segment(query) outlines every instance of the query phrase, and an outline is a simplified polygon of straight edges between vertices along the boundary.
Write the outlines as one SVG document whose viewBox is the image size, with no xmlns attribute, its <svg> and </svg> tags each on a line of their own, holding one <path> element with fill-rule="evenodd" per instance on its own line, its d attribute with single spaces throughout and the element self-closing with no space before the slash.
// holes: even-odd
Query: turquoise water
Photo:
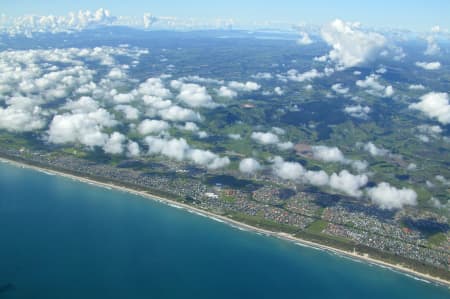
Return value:
<svg viewBox="0 0 450 299">
<path fill-rule="evenodd" d="M 0 294 L 0 298 L 227 298 L 438 298 L 450 298 L 449 289 L 420 281 L 392 271 L 276 239 L 240 230 L 204 217 L 125 193 L 101 188 L 67 179 L 0 163 Z M 14 287 L 2 289 L 8 282 Z"/>
</svg>

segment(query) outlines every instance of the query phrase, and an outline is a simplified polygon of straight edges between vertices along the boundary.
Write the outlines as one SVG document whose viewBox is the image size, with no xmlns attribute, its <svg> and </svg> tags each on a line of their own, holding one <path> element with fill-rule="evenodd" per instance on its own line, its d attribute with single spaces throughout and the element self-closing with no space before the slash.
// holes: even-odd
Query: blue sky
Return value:
<svg viewBox="0 0 450 299">
<path fill-rule="evenodd" d="M 204 0 L 138 0 L 116 1 L 94 0 L 60 1 L 50 0 L 24 0 L 6 1 L 2 0 L 0 7 L 0 13 L 16 16 L 26 14 L 46 14 L 64 15 L 71 11 L 86 9 L 94 10 L 101 7 L 109 9 L 114 15 L 140 16 L 144 12 L 150 12 L 157 16 L 174 16 L 183 18 L 212 19 L 219 17 L 230 18 L 243 22 L 261 22 L 269 20 L 296 23 L 302 22 L 316 24 L 322 24 L 335 18 L 339 18 L 349 21 L 358 21 L 368 26 L 403 28 L 417 30 L 426 30 L 435 25 L 439 25 L 444 28 L 450 29 L 450 0 L 382 0 L 372 1 L 343 0 L 339 1 L 321 0 L 279 0 L 275 1 L 247 0 L 208 1 Z"/>
</svg>

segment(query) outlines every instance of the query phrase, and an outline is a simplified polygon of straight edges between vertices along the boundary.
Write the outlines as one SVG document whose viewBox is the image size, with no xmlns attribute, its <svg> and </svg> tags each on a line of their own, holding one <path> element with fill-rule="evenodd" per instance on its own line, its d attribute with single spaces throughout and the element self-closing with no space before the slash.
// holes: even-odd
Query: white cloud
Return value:
<svg viewBox="0 0 450 299">
<path fill-rule="evenodd" d="M 143 18 L 143 24 L 145 29 L 150 28 L 156 21 L 157 23 L 158 18 L 154 16 L 149 13 L 144 13 Z"/>
<path fill-rule="evenodd" d="M 177 139 L 165 139 L 151 136 L 147 136 L 144 141 L 148 144 L 149 149 L 148 154 L 161 154 L 175 160 L 182 161 L 188 160 L 193 162 L 196 164 L 212 169 L 216 169 L 226 167 L 230 162 L 229 157 L 220 157 L 212 152 L 198 149 L 194 149 L 189 146 L 185 139 L 181 138 Z"/>
<path fill-rule="evenodd" d="M 277 135 L 274 134 L 269 132 L 266 133 L 262 132 L 254 132 L 251 134 L 251 138 L 257 142 L 264 145 L 276 144 L 280 141 Z"/>
<path fill-rule="evenodd" d="M 331 188 L 341 191 L 351 196 L 358 197 L 362 195 L 362 191 L 359 189 L 366 185 L 368 181 L 367 175 L 354 175 L 346 170 L 342 170 L 339 174 L 333 173 L 330 177 L 330 181 L 329 183 Z"/>
<path fill-rule="evenodd" d="M 223 86 L 216 90 L 218 96 L 227 98 L 232 99 L 236 97 L 238 95 L 236 91 L 232 90 L 232 89 L 225 86 Z"/>
<path fill-rule="evenodd" d="M 273 77 L 271 73 L 264 72 L 260 72 L 255 75 L 252 75 L 252 78 L 257 79 L 272 79 Z"/>
<path fill-rule="evenodd" d="M 144 141 L 148 144 L 149 150 L 149 154 L 161 154 L 173 159 L 180 161 L 186 159 L 187 153 L 190 148 L 185 139 L 182 138 L 178 139 L 173 139 L 169 140 L 151 136 L 147 136 Z"/>
<path fill-rule="evenodd" d="M 124 114 L 126 119 L 129 120 L 135 120 L 139 118 L 139 110 L 132 106 L 128 105 L 118 105 L 113 108 L 117 111 L 122 111 Z"/>
<path fill-rule="evenodd" d="M 344 108 L 344 112 L 348 113 L 351 116 L 356 118 L 367 119 L 369 114 L 371 110 L 370 107 L 366 106 L 357 105 L 353 106 L 347 106 Z"/>
<path fill-rule="evenodd" d="M 260 163 L 256 160 L 252 158 L 248 158 L 241 160 L 241 161 L 239 165 L 239 169 L 242 173 L 251 174 L 255 173 L 256 172 L 261 169 L 261 167 Z"/>
<path fill-rule="evenodd" d="M 385 86 L 384 86 L 378 82 L 378 79 L 381 77 L 378 75 L 372 74 L 368 76 L 363 80 L 358 80 L 356 81 L 356 85 L 362 88 L 370 88 L 378 91 L 386 89 L 385 88 Z"/>
<path fill-rule="evenodd" d="M 117 18 L 111 15 L 108 10 L 101 8 L 94 12 L 88 11 L 90 10 L 69 13 L 67 16 L 58 16 L 50 15 L 46 16 L 28 15 L 18 17 L 8 18 L 5 17 L 0 20 L 3 26 L 0 26 L 2 30 L 11 35 L 22 34 L 29 36 L 36 32 L 46 32 L 53 33 L 79 31 L 88 28 L 101 25 L 111 25 L 116 24 Z"/>
<path fill-rule="evenodd" d="M 99 146 L 103 146 L 108 139 L 108 135 L 102 132 L 103 127 L 112 127 L 117 123 L 108 112 L 102 108 L 95 111 L 96 112 L 55 115 L 48 129 L 48 142 L 59 144 L 68 143 L 73 143 L 78 142 L 89 147 Z"/>
<path fill-rule="evenodd" d="M 159 78 L 149 78 L 144 82 L 139 85 L 138 91 L 143 95 L 153 96 L 161 98 L 170 98 L 172 95 L 170 91 L 166 88 L 165 87 L 161 79 Z"/>
<path fill-rule="evenodd" d="M 337 147 L 317 146 L 313 146 L 312 149 L 313 154 L 314 158 L 325 162 L 342 162 L 346 161 L 346 160 L 342 152 Z"/>
<path fill-rule="evenodd" d="M 284 94 L 284 90 L 280 87 L 278 86 L 274 88 L 274 91 L 276 95 L 280 96 Z"/>
<path fill-rule="evenodd" d="M 336 92 L 336 93 L 343 94 L 347 94 L 349 92 L 349 88 L 345 88 L 341 85 L 343 84 L 338 83 L 333 85 L 332 86 L 332 90 Z"/>
<path fill-rule="evenodd" d="M 426 70 L 436 70 L 440 69 L 441 65 L 440 62 L 416 62 L 415 65 Z"/>
<path fill-rule="evenodd" d="M 395 209 L 400 209 L 407 205 L 413 206 L 417 205 L 417 195 L 415 191 L 411 189 L 406 188 L 398 189 L 385 182 L 382 182 L 375 187 L 367 189 L 367 193 L 373 203 L 377 205 L 381 208 L 390 210 Z"/>
<path fill-rule="evenodd" d="M 386 87 L 385 92 L 385 96 L 390 97 L 395 93 L 393 92 L 395 92 L 393 87 L 390 85 Z"/>
<path fill-rule="evenodd" d="M 289 150 L 294 148 L 294 144 L 291 142 L 290 141 L 286 142 L 278 143 L 277 146 L 280 150 Z"/>
<path fill-rule="evenodd" d="M 304 174 L 305 170 L 303 166 L 300 164 L 296 162 L 288 162 L 284 161 L 281 157 L 275 157 L 273 160 L 273 170 L 275 174 L 276 175 L 281 178 L 287 180 L 291 180 L 293 181 L 300 180 Z"/>
<path fill-rule="evenodd" d="M 303 45 L 309 45 L 313 43 L 312 39 L 309 37 L 308 33 L 304 32 L 300 32 L 300 37 L 297 41 L 298 44 Z"/>
<path fill-rule="evenodd" d="M 180 126 L 179 128 L 183 129 L 183 130 L 195 132 L 199 130 L 199 128 L 196 123 L 190 122 L 186 122 L 184 126 Z"/>
<path fill-rule="evenodd" d="M 284 135 L 286 132 L 285 130 L 279 127 L 272 127 L 271 130 L 276 134 L 280 135 Z"/>
<path fill-rule="evenodd" d="M 416 128 L 422 133 L 427 134 L 431 136 L 436 137 L 443 132 L 442 128 L 440 126 L 436 125 L 421 125 Z"/>
<path fill-rule="evenodd" d="M 127 78 L 127 74 L 122 70 L 119 68 L 115 67 L 111 69 L 107 76 L 109 78 L 113 80 L 122 80 Z"/>
<path fill-rule="evenodd" d="M 371 142 L 367 142 L 369 143 L 364 144 L 363 149 L 368 152 L 373 156 L 384 156 L 389 155 L 390 152 L 384 148 L 378 147 L 374 144 Z"/>
<path fill-rule="evenodd" d="M 421 84 L 411 84 L 410 86 L 409 84 L 409 89 L 412 90 L 423 90 L 426 88 Z"/>
<path fill-rule="evenodd" d="M 224 81 L 211 78 L 206 78 L 195 75 L 196 76 L 188 76 L 180 78 L 179 80 L 187 82 L 191 82 L 207 84 L 217 84 L 219 85 L 224 84 Z"/>
<path fill-rule="evenodd" d="M 304 174 L 303 180 L 307 183 L 308 183 L 315 186 L 325 186 L 329 184 L 329 178 L 328 174 L 324 171 L 311 171 L 307 170 Z"/>
<path fill-rule="evenodd" d="M 338 19 L 323 27 L 321 31 L 322 38 L 333 48 L 328 55 L 329 59 L 336 62 L 340 68 L 348 68 L 364 64 L 375 58 L 386 44 L 386 39 L 380 34 L 372 32 L 364 32 L 358 28 L 358 25 L 353 23 L 347 23 L 341 20 Z"/>
<path fill-rule="evenodd" d="M 152 120 L 146 119 L 141 122 L 137 128 L 138 131 L 141 135 L 156 134 L 160 133 L 169 129 L 170 125 L 165 121 L 161 120 Z"/>
<path fill-rule="evenodd" d="M 420 102 L 409 105 L 409 108 L 419 110 L 431 118 L 435 118 L 441 123 L 445 125 L 450 124 L 450 109 L 449 98 L 447 93 L 441 93 L 431 92 L 422 96 Z"/>
<path fill-rule="evenodd" d="M 87 113 L 96 111 L 99 109 L 99 105 L 97 101 L 94 100 L 90 97 L 84 96 L 77 99 L 79 100 L 73 101 L 71 100 L 66 103 L 62 108 L 63 109 L 69 110 L 74 113 Z"/>
<path fill-rule="evenodd" d="M 127 156 L 130 157 L 139 157 L 140 153 L 140 148 L 138 143 L 133 141 L 129 141 L 127 145 Z"/>
<path fill-rule="evenodd" d="M 33 103 L 32 99 L 22 98 L 21 103 L 23 104 L 13 103 L 5 108 L 0 107 L 0 129 L 5 129 L 9 131 L 16 132 L 25 132 L 34 131 L 40 129 L 44 127 L 46 123 L 41 114 L 41 108 Z"/>
<path fill-rule="evenodd" d="M 113 99 L 115 103 L 122 104 L 130 103 L 131 102 L 135 100 L 135 95 L 132 93 L 121 93 L 113 95 Z"/>
<path fill-rule="evenodd" d="M 196 84 L 190 83 L 183 83 L 179 86 L 180 92 L 177 98 L 189 106 L 194 108 L 199 107 L 213 108 L 218 105 L 212 101 L 212 97 L 207 92 L 206 88 Z"/>
<path fill-rule="evenodd" d="M 201 120 L 200 114 L 190 109 L 183 108 L 178 106 L 171 106 L 171 107 L 158 111 L 158 115 L 165 120 L 174 121 L 186 122 L 187 121 L 197 121 Z"/>
<path fill-rule="evenodd" d="M 427 43 L 427 47 L 424 53 L 425 55 L 429 55 L 430 56 L 439 54 L 440 50 L 440 48 L 435 39 L 433 36 L 430 36 L 426 38 Z"/>
<path fill-rule="evenodd" d="M 228 136 L 229 138 L 234 140 L 238 140 L 242 139 L 241 135 L 239 134 L 228 134 Z"/>
<path fill-rule="evenodd" d="M 275 175 L 285 180 L 290 180 L 296 182 L 301 182 L 311 184 L 315 186 L 328 186 L 338 191 L 343 192 L 351 196 L 358 197 L 362 195 L 362 191 L 360 189 L 366 185 L 368 180 L 367 175 L 354 175 L 346 170 L 341 171 L 339 174 L 333 173 L 330 177 L 325 171 L 315 171 L 307 170 L 300 164 L 296 162 L 286 162 L 280 157 L 276 157 L 272 159 L 272 168 Z"/>
<path fill-rule="evenodd" d="M 260 89 L 261 87 L 258 83 L 249 81 L 245 83 L 243 83 L 235 81 L 232 81 L 228 83 L 229 88 L 230 88 L 237 91 L 250 92 L 256 91 Z"/>
<path fill-rule="evenodd" d="M 118 132 L 113 132 L 110 136 L 103 147 L 105 153 L 116 154 L 122 154 L 124 150 L 124 145 L 122 144 L 126 141 L 126 137 L 122 134 Z"/>
<path fill-rule="evenodd" d="M 287 74 L 286 78 L 292 81 L 299 82 L 309 81 L 314 79 L 316 78 L 320 78 L 324 76 L 324 74 L 316 70 L 317 69 L 312 69 L 303 73 L 299 73 L 296 69 L 292 69 L 287 72 Z"/>
<path fill-rule="evenodd" d="M 381 96 L 385 96 L 389 97 L 393 95 L 394 94 L 394 90 L 392 86 L 385 86 L 381 84 L 378 80 L 381 76 L 374 74 L 372 74 L 368 76 L 363 80 L 357 80 L 355 84 L 359 87 L 368 89 L 370 93 L 375 93 Z"/>
</svg>

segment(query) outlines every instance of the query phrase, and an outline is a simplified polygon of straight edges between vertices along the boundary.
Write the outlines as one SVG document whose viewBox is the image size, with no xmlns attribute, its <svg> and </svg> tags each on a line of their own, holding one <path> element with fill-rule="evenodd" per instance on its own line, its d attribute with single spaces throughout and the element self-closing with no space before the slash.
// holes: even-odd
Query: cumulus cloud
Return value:
<svg viewBox="0 0 450 299">
<path fill-rule="evenodd" d="M 366 175 L 354 175 L 346 170 L 344 170 L 339 173 L 333 173 L 330 177 L 325 171 L 315 171 L 307 170 L 300 164 L 296 162 L 289 162 L 285 161 L 280 157 L 276 157 L 272 159 L 272 168 L 275 175 L 285 180 L 291 180 L 291 181 L 307 183 L 316 186 L 326 186 L 351 196 L 358 197 L 362 195 L 361 188 L 367 184 L 368 179 Z"/>
<path fill-rule="evenodd" d="M 146 119 L 141 122 L 137 128 L 138 131 L 141 135 L 156 134 L 160 133 L 169 129 L 170 127 L 169 123 L 165 121 L 161 120 L 152 120 Z"/>
<path fill-rule="evenodd" d="M 226 167 L 230 162 L 229 157 L 221 157 L 209 151 L 191 148 L 184 138 L 175 139 L 169 139 L 149 136 L 144 139 L 149 148 L 148 153 L 151 154 L 160 154 L 178 161 L 184 161 L 186 160 L 191 161 L 198 165 L 206 167 L 210 169 L 216 169 Z"/>
<path fill-rule="evenodd" d="M 117 111 L 119 111 L 123 112 L 126 119 L 129 120 L 135 120 L 139 118 L 139 110 L 136 108 L 132 106 L 128 105 L 118 105 L 113 108 Z"/>
<path fill-rule="evenodd" d="M 280 96 L 284 94 L 284 90 L 280 87 L 278 86 L 274 88 L 274 93 L 279 96 Z"/>
<path fill-rule="evenodd" d="M 252 158 L 246 158 L 242 160 L 241 161 L 239 165 L 239 169 L 242 173 L 251 174 L 255 173 L 256 172 L 261 169 L 261 167 L 260 163 L 256 160 Z"/>
<path fill-rule="evenodd" d="M 219 85 L 224 84 L 224 81 L 211 78 L 209 78 L 201 77 L 196 75 L 194 76 L 187 76 L 179 78 L 180 81 L 190 82 L 208 84 L 217 84 Z"/>
<path fill-rule="evenodd" d="M 346 158 L 339 148 L 335 147 L 331 147 L 319 145 L 320 146 L 312 146 L 311 148 L 313 156 L 316 159 L 325 162 L 329 162 L 340 163 L 346 165 L 350 165 L 356 170 L 360 172 L 364 171 L 367 168 L 368 164 L 366 161 L 354 160 Z"/>
<path fill-rule="evenodd" d="M 229 81 L 228 87 L 234 90 L 238 91 L 249 92 L 253 92 L 259 90 L 261 87 L 258 83 L 249 81 L 245 83 L 243 83 L 235 81 L 231 81 L 230 83 Z"/>
<path fill-rule="evenodd" d="M 441 127 L 436 125 L 421 125 L 417 127 L 417 130 L 422 134 L 426 134 L 426 136 L 420 135 L 419 134 L 419 138 L 426 142 L 429 142 L 428 137 L 438 138 L 439 136 L 443 131 Z"/>
<path fill-rule="evenodd" d="M 258 72 L 257 74 L 253 75 L 252 74 L 252 78 L 257 79 L 272 79 L 273 77 L 271 73 L 265 72 Z"/>
<path fill-rule="evenodd" d="M 368 181 L 367 175 L 354 175 L 346 170 L 342 170 L 339 174 L 333 173 L 330 177 L 330 181 L 329 183 L 332 188 L 343 192 L 351 196 L 358 197 L 362 195 L 362 191 L 359 189 L 366 185 Z"/>
<path fill-rule="evenodd" d="M 301 179 L 305 171 L 304 167 L 300 164 L 296 162 L 289 162 L 285 161 L 280 157 L 275 157 L 273 160 L 273 170 L 274 174 L 281 178 L 285 180 L 289 180 L 296 181 Z"/>
<path fill-rule="evenodd" d="M 126 140 L 126 137 L 122 134 L 118 132 L 113 132 L 110 136 L 103 147 L 105 153 L 116 154 L 122 154 L 124 150 L 124 145 L 123 145 Z"/>
<path fill-rule="evenodd" d="M 172 84 L 180 89 L 180 92 L 176 99 L 178 99 L 190 107 L 195 107 L 193 108 L 200 107 L 213 108 L 218 105 L 212 101 L 212 97 L 208 93 L 205 87 L 203 87 L 197 84 L 189 83 L 182 83 L 178 87 L 176 83 Z"/>
<path fill-rule="evenodd" d="M 122 69 L 115 67 L 111 69 L 107 76 L 109 78 L 115 80 L 120 80 L 128 78 L 127 77 L 127 75 Z"/>
<path fill-rule="evenodd" d="M 392 86 L 385 86 L 381 84 L 378 80 L 381 76 L 374 74 L 372 74 L 368 76 L 363 80 L 358 80 L 357 79 L 356 84 L 358 87 L 365 88 L 369 90 L 369 92 L 379 95 L 390 97 L 394 94 L 394 90 Z"/>
<path fill-rule="evenodd" d="M 431 118 L 435 118 L 441 123 L 445 125 L 450 124 L 450 107 L 448 93 L 443 93 L 431 92 L 424 95 L 420 98 L 420 102 L 409 105 L 409 109 L 415 109 L 421 111 L 426 115 Z"/>
<path fill-rule="evenodd" d="M 55 144 L 74 143 L 78 142 L 89 147 L 102 146 L 108 141 L 108 135 L 102 132 L 103 127 L 112 127 L 117 123 L 111 115 L 105 109 L 101 108 L 94 112 L 56 115 L 51 122 L 47 132 L 48 136 L 48 141 Z"/>
<path fill-rule="evenodd" d="M 135 100 L 135 94 L 133 93 L 120 93 L 116 94 L 114 89 L 112 96 L 113 94 L 113 99 L 115 103 L 120 104 L 126 104 L 131 102 Z"/>
<path fill-rule="evenodd" d="M 440 54 L 439 53 L 440 51 L 440 48 L 435 39 L 434 36 L 428 36 L 426 39 L 427 43 L 427 47 L 424 53 L 426 55 L 430 55 L 428 56 Z"/>
<path fill-rule="evenodd" d="M 27 132 L 36 130 L 41 129 L 45 126 L 46 122 L 42 115 L 42 109 L 31 99 L 24 97 L 11 97 L 5 102 L 9 105 L 5 108 L 0 107 L 0 129 L 4 129 L 8 131 L 15 132 Z"/>
<path fill-rule="evenodd" d="M 139 157 L 140 153 L 140 148 L 138 143 L 133 141 L 129 141 L 127 145 L 127 156 L 130 157 Z"/>
<path fill-rule="evenodd" d="M 285 78 L 292 81 L 299 82 L 309 81 L 314 79 L 323 77 L 325 74 L 320 72 L 316 69 L 312 69 L 303 73 L 299 73 L 296 69 L 292 69 L 288 71 L 286 76 L 281 78 Z"/>
<path fill-rule="evenodd" d="M 269 132 L 253 132 L 250 137 L 258 143 L 264 145 L 268 145 L 277 144 L 280 142 L 279 138 L 276 134 Z"/>
<path fill-rule="evenodd" d="M 348 113 L 351 116 L 356 118 L 367 119 L 369 114 L 371 110 L 370 107 L 366 106 L 357 105 L 353 106 L 347 106 L 344 108 L 344 112 Z"/>
<path fill-rule="evenodd" d="M 345 88 L 341 85 L 343 84 L 338 83 L 333 85 L 332 86 L 332 90 L 336 92 L 336 93 L 343 94 L 347 94 L 349 92 L 349 88 Z"/>
<path fill-rule="evenodd" d="M 386 209 L 390 210 L 395 209 L 400 209 L 407 205 L 413 206 L 417 205 L 417 195 L 415 191 L 411 189 L 406 188 L 398 189 L 385 182 L 382 182 L 375 187 L 367 189 L 367 193 L 372 202 L 378 206 L 382 209 Z"/>
<path fill-rule="evenodd" d="M 277 146 L 280 150 L 289 150 L 294 148 L 294 144 L 291 142 L 290 141 L 286 142 L 278 143 Z"/>
<path fill-rule="evenodd" d="M 158 115 L 165 120 L 172 121 L 184 122 L 191 121 L 198 121 L 202 120 L 200 114 L 190 109 L 184 108 L 177 106 L 171 106 L 171 107 L 164 109 L 158 111 Z"/>
<path fill-rule="evenodd" d="M 228 134 L 228 136 L 229 138 L 234 140 L 238 140 L 242 139 L 241 135 L 239 134 Z"/>
<path fill-rule="evenodd" d="M 346 161 L 346 160 L 343 154 L 340 150 L 340 149 L 336 147 L 318 146 L 313 146 L 312 149 L 313 154 L 314 158 L 325 162 L 342 162 Z"/>
<path fill-rule="evenodd" d="M 232 89 L 228 87 L 224 86 L 223 86 L 216 90 L 218 96 L 227 98 L 232 99 L 236 97 L 237 97 L 238 93 Z"/>
<path fill-rule="evenodd" d="M 59 16 L 49 15 L 45 16 L 29 15 L 17 17 L 1 19 L 2 29 L 11 35 L 22 34 L 29 36 L 36 32 L 48 32 L 53 33 L 79 31 L 88 28 L 101 25 L 112 25 L 116 23 L 117 19 L 116 17 L 112 16 L 109 10 L 101 8 L 93 12 L 88 10 L 84 11 L 72 12 L 65 16 Z"/>
<path fill-rule="evenodd" d="M 367 142 L 369 143 L 364 144 L 363 149 L 368 152 L 373 156 L 385 156 L 390 154 L 390 152 L 384 148 L 378 147 L 374 144 L 371 142 Z"/>
<path fill-rule="evenodd" d="M 440 62 L 416 62 L 415 65 L 426 70 L 436 70 L 440 69 L 441 65 Z"/>
<path fill-rule="evenodd" d="M 409 84 L 409 89 L 412 90 L 423 90 L 426 88 L 421 84 L 411 84 L 410 86 Z"/>
<path fill-rule="evenodd" d="M 161 79 L 162 78 L 149 78 L 144 82 L 140 84 L 138 90 L 141 95 L 154 96 L 154 97 L 165 98 L 170 98 L 172 95 L 169 89 L 167 89 Z"/>
<path fill-rule="evenodd" d="M 199 130 L 199 128 L 196 123 L 190 122 L 186 122 L 184 126 L 180 126 L 179 128 L 183 130 L 195 132 Z"/>
<path fill-rule="evenodd" d="M 309 45 L 313 43 L 313 42 L 308 33 L 304 32 L 300 32 L 300 37 L 297 41 L 298 44 L 301 45 Z"/>
<path fill-rule="evenodd" d="M 332 47 L 332 49 L 327 56 L 330 60 L 336 62 L 340 68 L 348 68 L 364 64 L 375 58 L 386 44 L 386 40 L 385 37 L 377 33 L 371 32 L 363 32 L 356 23 L 347 23 L 341 20 L 337 19 L 336 20 L 327 25 L 322 28 L 321 33 L 322 37 L 326 43 Z"/>
</svg>

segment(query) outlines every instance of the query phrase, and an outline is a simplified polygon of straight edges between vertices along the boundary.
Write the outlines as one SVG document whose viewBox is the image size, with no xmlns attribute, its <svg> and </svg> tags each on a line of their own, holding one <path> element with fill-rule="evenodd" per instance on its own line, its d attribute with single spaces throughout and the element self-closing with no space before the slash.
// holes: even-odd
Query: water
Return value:
<svg viewBox="0 0 450 299">
<path fill-rule="evenodd" d="M 81 183 L 68 179 L 0 163 L 0 298 L 229 298 L 441 298 L 450 298 L 449 289 L 414 279 L 392 271 L 280 240 L 237 229 L 216 221 L 129 194 Z M 9 283 L 14 287 L 1 289 Z"/>
</svg>

